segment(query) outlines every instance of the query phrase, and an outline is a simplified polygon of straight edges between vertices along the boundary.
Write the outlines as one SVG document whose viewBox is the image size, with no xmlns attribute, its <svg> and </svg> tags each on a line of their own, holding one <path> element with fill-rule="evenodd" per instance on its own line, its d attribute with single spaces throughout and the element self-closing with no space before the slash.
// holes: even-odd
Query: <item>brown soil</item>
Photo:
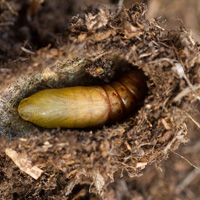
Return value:
<svg viewBox="0 0 200 200">
<path fill-rule="evenodd" d="M 73 200 L 90 199 L 128 200 L 157 199 L 164 200 L 173 199 L 199 199 L 200 195 L 199 187 L 200 181 L 200 159 L 199 110 L 200 56 L 199 49 L 200 27 L 198 21 L 200 16 L 198 0 L 189 1 L 185 0 L 168 1 L 164 0 L 134 1 L 124 0 L 124 8 L 118 9 L 118 1 L 110 0 L 93 1 L 89 0 L 48 1 L 36 0 L 29 1 L 5 0 L 0 0 L 0 83 L 1 87 L 0 106 L 0 136 L 1 140 L 0 151 L 0 199 L 69 199 Z M 44 88 L 57 88 L 76 85 L 85 85 L 102 84 L 118 77 L 122 72 L 136 67 L 141 69 L 147 77 L 147 88 L 145 101 L 141 102 L 137 112 L 128 116 L 122 121 L 99 128 L 89 129 L 42 129 L 21 119 L 17 112 L 17 106 L 20 100 Z M 132 6 L 136 1 L 145 3 Z M 155 20 L 151 18 L 162 16 Z M 145 4 L 149 7 L 147 12 Z M 162 19 L 167 19 L 165 24 Z"/>
</svg>

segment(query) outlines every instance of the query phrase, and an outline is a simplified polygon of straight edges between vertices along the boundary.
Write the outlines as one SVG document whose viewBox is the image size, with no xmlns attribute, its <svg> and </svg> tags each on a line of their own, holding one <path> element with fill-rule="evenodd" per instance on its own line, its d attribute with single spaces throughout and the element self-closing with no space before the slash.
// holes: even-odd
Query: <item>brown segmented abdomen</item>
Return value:
<svg viewBox="0 0 200 200">
<path fill-rule="evenodd" d="M 39 126 L 49 128 L 63 127 L 70 128 L 98 127 L 109 122 L 114 122 L 118 121 L 135 109 L 137 108 L 138 102 L 143 100 L 146 88 L 145 77 L 142 72 L 136 70 L 123 76 L 117 81 L 101 86 L 80 86 L 57 89 L 48 89 L 40 91 L 27 98 L 23 99 L 18 106 L 19 115 L 25 120 L 29 121 Z"/>
</svg>

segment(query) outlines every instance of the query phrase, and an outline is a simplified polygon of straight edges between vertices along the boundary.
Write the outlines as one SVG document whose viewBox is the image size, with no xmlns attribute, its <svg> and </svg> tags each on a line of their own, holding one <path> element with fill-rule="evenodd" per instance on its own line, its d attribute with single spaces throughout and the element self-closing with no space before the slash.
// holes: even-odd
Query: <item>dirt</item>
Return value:
<svg viewBox="0 0 200 200">
<path fill-rule="evenodd" d="M 0 108 L 0 132 L 1 136 L 0 157 L 0 199 L 111 199 L 115 200 L 126 199 L 199 199 L 200 170 L 199 155 L 200 150 L 199 137 L 199 93 L 200 72 L 199 33 L 199 1 L 173 1 L 151 0 L 142 2 L 138 1 L 124 1 L 124 7 L 118 8 L 118 1 L 108 0 L 103 0 L 96 2 L 88 0 L 82 1 L 51 1 L 33 0 L 28 2 L 14 0 L 10 1 L 0 0 L 0 7 L 0 83 L 1 87 Z M 98 128 L 86 129 L 43 129 L 21 119 L 17 112 L 17 106 L 22 99 L 42 89 L 49 88 L 57 88 L 78 85 L 89 85 L 104 84 L 116 79 L 125 72 L 137 68 L 141 69 L 147 78 L 147 87 L 145 101 L 139 103 L 138 110 L 130 115 L 126 116 L 124 120 Z"/>
</svg>

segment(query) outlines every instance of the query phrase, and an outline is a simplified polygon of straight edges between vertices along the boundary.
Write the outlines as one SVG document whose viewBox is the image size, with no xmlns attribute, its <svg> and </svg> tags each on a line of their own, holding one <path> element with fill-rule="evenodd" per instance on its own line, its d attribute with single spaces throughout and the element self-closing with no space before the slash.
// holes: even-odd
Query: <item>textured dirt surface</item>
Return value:
<svg viewBox="0 0 200 200">
<path fill-rule="evenodd" d="M 128 199 L 198 199 L 200 195 L 198 187 L 200 181 L 199 144 L 199 100 L 200 60 L 198 39 L 200 30 L 198 26 L 199 5 L 198 1 L 172 1 L 152 0 L 146 1 L 149 11 L 144 4 L 132 6 L 133 1 L 123 1 L 126 8 L 118 9 L 118 1 L 100 1 L 96 3 L 92 1 L 44 1 L 34 0 L 29 3 L 25 1 L 9 1 L 1 0 L 0 5 L 0 60 L 1 64 L 0 71 L 1 98 L 0 105 L 1 120 L 0 125 L 1 142 L 0 149 L 0 193 L 1 199 Z M 138 107 L 139 111 L 127 117 L 123 121 L 97 129 L 70 130 L 66 129 L 42 129 L 20 119 L 16 110 L 18 104 L 20 100 L 41 89 L 53 87 L 57 88 L 76 85 L 89 85 L 106 83 L 120 76 L 121 72 L 135 68 L 141 69 L 147 77 L 147 94 L 144 102 Z M 188 26 L 194 31 L 196 41 L 192 39 L 191 31 Z M 178 24 L 175 18 L 180 18 L 183 22 Z M 149 18 L 163 16 L 156 20 Z M 167 23 L 162 23 L 163 19 L 167 19 Z"/>
</svg>

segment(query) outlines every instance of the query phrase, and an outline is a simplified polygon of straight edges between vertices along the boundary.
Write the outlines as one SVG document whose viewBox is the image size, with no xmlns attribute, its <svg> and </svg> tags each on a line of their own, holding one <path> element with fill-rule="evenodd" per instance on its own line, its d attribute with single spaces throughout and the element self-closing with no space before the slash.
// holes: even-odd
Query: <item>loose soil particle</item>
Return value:
<svg viewBox="0 0 200 200">
<path fill-rule="evenodd" d="M 119 194 L 114 194 L 113 189 L 121 184 L 116 177 L 116 186 L 108 185 L 114 181 L 114 173 L 127 173 L 124 179 L 126 183 L 131 182 L 128 177 L 136 177 L 141 175 L 143 169 L 149 164 L 155 163 L 159 166 L 163 159 L 167 158 L 170 151 L 174 151 L 182 143 L 187 141 L 186 136 L 187 132 L 186 119 L 193 109 L 191 104 L 199 99 L 200 61 L 198 45 L 192 39 L 188 31 L 183 27 L 169 32 L 162 28 L 156 19 L 146 19 L 146 6 L 142 4 L 137 4 L 129 9 L 116 10 L 103 7 L 96 9 L 91 9 L 83 14 L 72 17 L 71 21 L 61 43 L 56 46 L 41 48 L 32 55 L 28 55 L 25 62 L 20 57 L 16 59 L 16 54 L 9 56 L 12 61 L 4 60 L 6 68 L 2 68 L 1 77 L 9 76 L 9 80 L 2 81 L 2 89 L 0 107 L 1 158 L 0 162 L 1 174 L 0 195 L 5 199 L 26 199 L 30 198 L 43 199 L 82 199 L 96 198 L 105 199 L 111 196 L 114 200 Z M 107 82 L 119 75 L 122 71 L 131 69 L 135 67 L 141 69 L 147 77 L 148 93 L 138 112 L 133 114 L 122 121 L 99 129 L 85 129 L 81 130 L 65 129 L 42 129 L 20 119 L 16 110 L 18 104 L 21 99 L 43 88 L 57 88 L 74 85 L 88 85 Z M 42 170 L 42 174 L 35 181 L 29 172 L 32 167 Z M 53 40 L 55 36 L 44 35 L 38 32 L 39 36 L 50 39 L 43 42 L 43 47 Z M 38 44 L 32 41 L 31 48 Z M 13 151 L 16 156 L 12 157 L 9 153 Z M 19 12 L 20 16 L 16 17 L 16 21 L 23 15 Z M 20 159 L 24 162 L 17 166 Z M 7 87 L 8 81 L 12 86 Z M 47 7 L 51 5 L 45 2 Z M 139 198 L 140 194 L 134 194 Z M 31 23 L 33 27 L 38 27 Z"/>
</svg>

